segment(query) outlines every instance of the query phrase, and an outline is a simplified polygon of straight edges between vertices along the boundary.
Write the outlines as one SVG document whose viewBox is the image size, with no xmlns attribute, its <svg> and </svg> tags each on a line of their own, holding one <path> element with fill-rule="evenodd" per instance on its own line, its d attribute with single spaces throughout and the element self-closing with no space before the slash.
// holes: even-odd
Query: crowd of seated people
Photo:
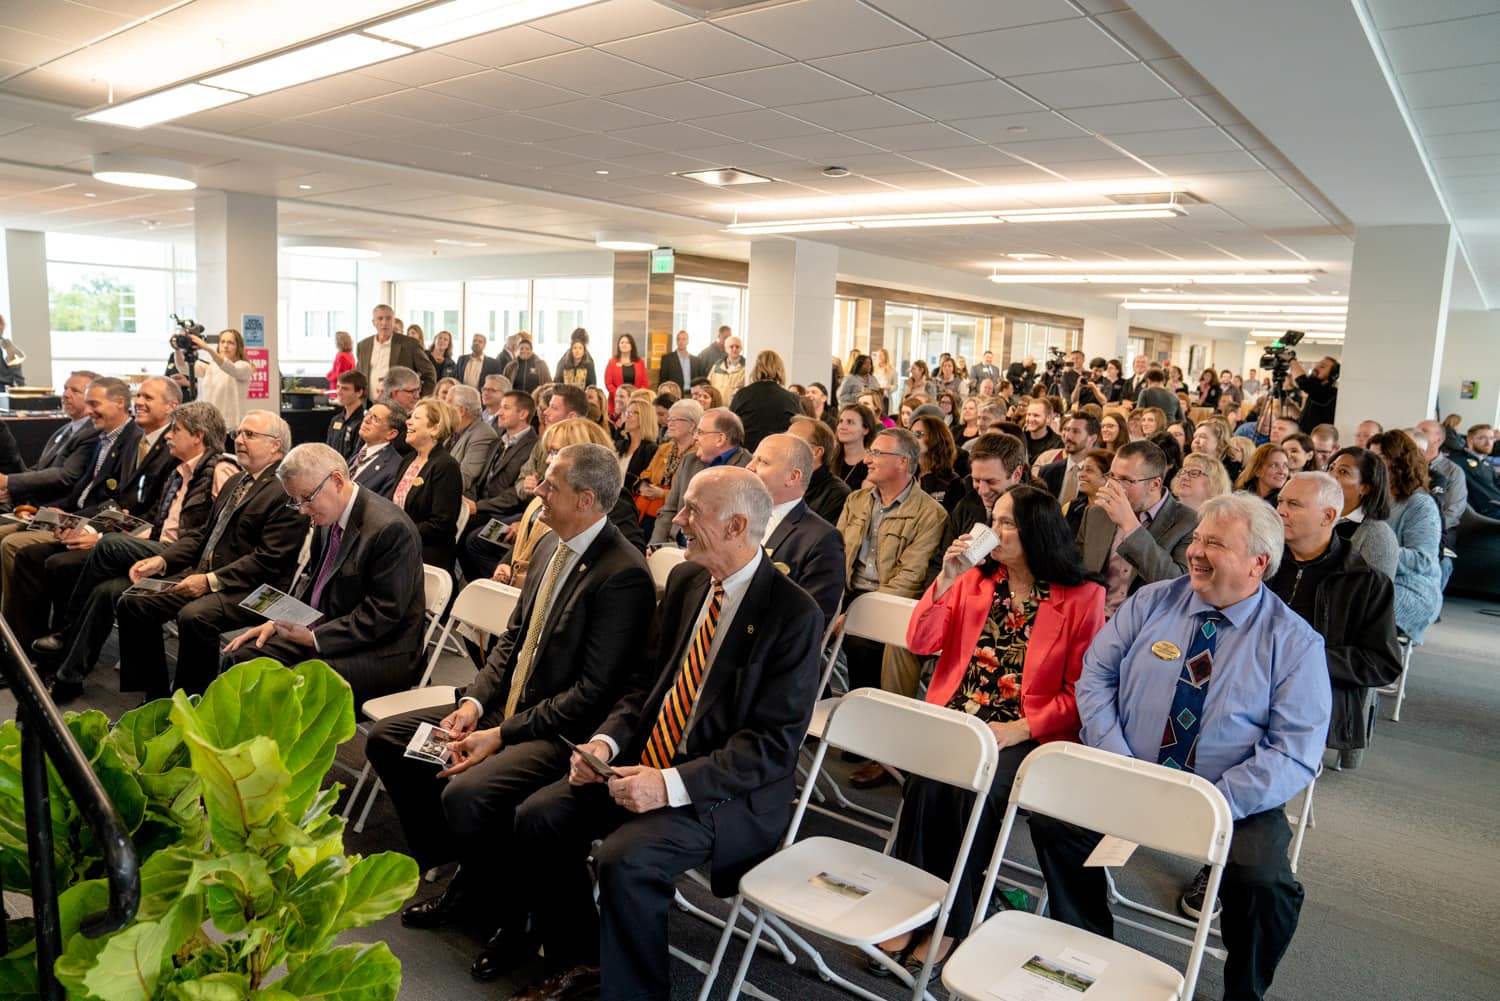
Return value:
<svg viewBox="0 0 1500 1001">
<path fill-rule="evenodd" d="M 599 388 L 585 330 L 575 331 L 554 380 L 524 334 L 511 339 L 500 373 L 478 336 L 439 397 L 391 349 L 375 382 L 360 368 L 341 374 L 326 441 L 294 447 L 279 415 L 249 410 L 232 430 L 209 403 L 185 403 L 167 379 L 126 385 L 80 371 L 64 387 L 69 418 L 34 469 L 0 476 L 0 500 L 54 507 L 85 522 L 66 529 L 0 528 L 0 605 L 43 664 L 58 702 L 77 700 L 117 622 L 123 692 L 200 692 L 226 664 L 258 656 L 329 662 L 363 700 L 410 687 L 423 667 L 424 565 L 521 589 L 505 631 L 469 643 L 479 671 L 452 704 L 389 718 L 374 727 L 367 748 L 420 865 L 460 864 L 442 892 L 406 907 L 403 923 L 424 929 L 482 913 L 491 931 L 470 972 L 491 981 L 545 954 L 546 978 L 517 995 L 527 1001 L 573 995 L 602 981 L 604 997 L 667 997 L 667 918 L 673 876 L 705 864 L 720 893 L 773 850 L 791 814 L 797 756 L 819 691 L 820 639 L 860 595 L 877 592 L 916 601 L 903 646 L 844 638 L 849 686 L 878 688 L 978 717 L 1002 750 L 979 830 L 992 841 L 1020 760 L 1041 743 L 1072 740 L 1205 776 L 1227 797 L 1236 824 L 1222 891 L 1226 997 L 1263 997 L 1296 927 L 1303 892 L 1286 863 L 1286 802 L 1310 783 L 1329 748 L 1332 767 L 1356 768 L 1370 743 L 1378 691 L 1401 673 L 1400 640 L 1419 645 L 1439 613 L 1458 515 L 1500 503 L 1487 426 L 1459 438 L 1437 424 L 1382 430 L 1343 450 L 1321 401 L 1329 365 L 1292 376 L 1317 424 L 1265 409 L 1248 382 L 1210 369 L 1191 394 L 1173 369 L 1072 355 L 1061 368 L 944 357 L 898 377 L 883 354 L 855 353 L 828 382 L 792 387 L 775 351 L 747 356 L 727 327 L 705 353 L 691 355 L 685 331 L 652 378 L 632 339 L 619 337 Z M 1083 864 L 1099 835 L 1036 817 L 1031 829 L 1057 918 L 1107 935 L 1113 929 L 1101 872 Z M 941 877 L 952 870 L 970 800 L 949 788 L 908 775 L 894 855 Z M 937 941 L 940 963 L 970 928 L 986 851 L 975 852 L 948 922 L 879 943 L 900 964 Z M 266 619 L 241 603 L 262 584 L 282 590 L 321 613 L 311 626 Z M 446 729 L 453 757 L 441 771 L 402 754 L 420 723 Z M 848 781 L 864 789 L 898 780 L 880 761 L 864 761 Z M 646 555 L 679 547 L 684 561 L 654 583 Z M 99 526 L 96 514 L 117 507 L 137 519 L 127 532 Z M 1200 874 L 1178 903 L 1195 915 L 1206 891 Z M 969 550 L 980 526 L 998 541 L 975 561 Z M 177 626 L 176 666 L 166 656 L 166 624 Z M 503 865 L 513 855 L 534 860 L 519 877 Z"/>
</svg>

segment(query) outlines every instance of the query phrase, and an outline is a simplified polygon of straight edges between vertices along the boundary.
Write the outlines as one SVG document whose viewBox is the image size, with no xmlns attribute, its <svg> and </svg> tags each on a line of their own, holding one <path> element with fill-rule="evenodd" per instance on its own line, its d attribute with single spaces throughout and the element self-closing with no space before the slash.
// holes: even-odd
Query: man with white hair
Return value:
<svg viewBox="0 0 1500 1001">
<path fill-rule="evenodd" d="M 469 385 L 454 386 L 447 401 L 455 416 L 455 431 L 445 445 L 450 454 L 459 464 L 462 472 L 464 494 L 474 498 L 475 485 L 483 474 L 500 440 L 496 430 L 481 420 L 482 407 L 479 391 Z"/>
<path fill-rule="evenodd" d="M 685 561 L 672 571 L 658 613 L 659 656 L 648 666 L 643 687 L 628 695 L 571 759 L 569 777 L 532 795 L 515 814 L 516 881 L 543 943 L 549 977 L 514 996 L 521 1001 L 575 996 L 598 987 L 604 999 L 661 999 L 669 997 L 668 919 L 676 876 L 707 863 L 716 894 L 731 895 L 742 874 L 773 851 L 790 818 L 798 756 L 816 695 L 822 612 L 808 594 L 773 566 L 761 547 L 773 500 L 754 472 L 722 466 L 695 475 L 675 522 L 687 541 Z M 605 783 L 582 754 L 609 761 L 616 774 Z M 599 891 L 596 907 L 587 859 L 593 855 Z"/>
<path fill-rule="evenodd" d="M 1287 853 L 1291 833 L 1282 806 L 1310 783 L 1321 760 L 1329 723 L 1330 685 L 1321 636 L 1265 585 L 1283 561 L 1282 523 L 1274 510 L 1253 495 L 1233 494 L 1206 501 L 1187 552 L 1188 576 L 1143 587 L 1123 603 L 1088 649 L 1076 693 L 1085 744 L 1196 774 L 1213 783 L 1226 798 L 1235 824 L 1221 887 L 1225 999 L 1262 999 L 1295 932 L 1304 891 L 1289 869 Z M 1113 930 L 1104 869 L 1083 864 L 1102 836 L 1036 813 L 1030 821 L 1032 837 L 1048 886 L 1052 917 L 1107 937 Z"/>
</svg>

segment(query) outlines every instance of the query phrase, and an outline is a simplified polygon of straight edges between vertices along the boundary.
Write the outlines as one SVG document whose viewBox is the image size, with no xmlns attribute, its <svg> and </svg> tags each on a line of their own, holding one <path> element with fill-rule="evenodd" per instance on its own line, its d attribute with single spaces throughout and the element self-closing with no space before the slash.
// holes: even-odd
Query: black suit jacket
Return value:
<svg viewBox="0 0 1500 1001">
<path fill-rule="evenodd" d="M 423 397 L 432 395 L 437 381 L 434 365 L 424 346 L 420 341 L 402 334 L 393 334 L 389 356 L 389 366 L 402 366 L 410 368 L 418 373 Z M 356 349 L 356 368 L 369 379 L 372 355 L 375 336 L 371 335 L 358 342 Z M 372 384 L 369 391 L 373 398 L 377 388 Z"/>
<path fill-rule="evenodd" d="M 409 488 L 402 508 L 416 527 L 420 536 L 423 562 L 450 572 L 454 562 L 458 514 L 462 506 L 462 473 L 458 462 L 443 449 L 434 447 L 427 462 Z M 401 463 L 396 478 L 397 483 L 417 457 L 415 452 Z"/>
<path fill-rule="evenodd" d="M 563 736 L 576 743 L 588 741 L 623 694 L 641 683 L 642 650 L 627 638 L 644 633 L 655 603 L 655 589 L 642 555 L 608 522 L 568 575 L 557 584 L 515 715 L 500 724 L 503 744 Z M 504 712 L 519 650 L 537 602 L 538 593 L 558 544 L 556 533 L 548 533 L 532 554 L 532 567 L 505 633 L 500 636 L 484 667 L 463 695 L 479 702 L 487 714 Z"/>
<path fill-rule="evenodd" d="M 397 442 L 391 441 L 376 456 L 360 469 L 354 480 L 361 487 L 388 499 L 392 495 L 404 457 L 397 448 Z"/>
<path fill-rule="evenodd" d="M 325 438 L 325 443 L 336 450 L 347 460 L 353 458 L 362 443 L 358 433 L 368 406 L 362 402 L 352 414 L 346 417 L 341 407 L 331 418 Z"/>
<path fill-rule="evenodd" d="M 68 437 L 64 437 L 70 425 L 65 425 L 49 438 L 35 469 L 8 477 L 7 484 L 12 504 L 33 503 L 42 506 L 61 504 L 69 497 L 74 487 L 92 469 L 93 447 L 99 432 L 87 421 L 80 430 Z"/>
<path fill-rule="evenodd" d="M 849 486 L 838 477 L 832 475 L 826 467 L 820 465 L 815 469 L 804 496 L 804 500 L 813 511 L 831 524 L 836 525 L 850 492 Z"/>
<path fill-rule="evenodd" d="M 747 383 L 735 393 L 729 404 L 730 410 L 740 418 L 744 427 L 745 437 L 744 447 L 752 452 L 757 448 L 761 440 L 769 435 L 785 432 L 790 425 L 792 418 L 802 413 L 801 404 L 797 396 L 773 381 L 760 380 Z"/>
<path fill-rule="evenodd" d="M 825 625 L 835 614 L 845 589 L 845 551 L 843 538 L 836 528 L 811 510 L 804 500 L 790 511 L 767 540 L 764 547 L 773 564 L 811 595 L 822 610 Z"/>
<path fill-rule="evenodd" d="M 92 515 L 109 502 L 122 506 L 128 487 L 128 475 L 134 464 L 136 450 L 142 435 L 139 425 L 130 419 L 112 444 L 97 472 L 91 475 L 102 442 L 96 439 L 94 446 L 90 449 L 84 476 L 77 481 L 62 506 L 67 510 Z"/>
<path fill-rule="evenodd" d="M 420 539 L 409 518 L 389 500 L 362 489 L 357 492 L 335 561 L 335 567 L 325 587 L 318 608 L 325 616 L 312 627 L 317 643 L 317 653 L 326 659 L 339 658 L 343 674 L 364 664 L 382 668 L 402 661 L 415 667 L 421 646 L 425 605 Z M 317 527 L 308 561 L 293 586 L 294 596 L 310 603 L 313 585 L 324 558 L 330 528 Z"/>
<path fill-rule="evenodd" d="M 527 428 L 508 448 L 502 443 L 494 451 L 487 469 L 475 491 L 479 494 L 473 519 L 481 525 L 491 517 L 516 513 L 526 505 L 515 489 L 522 468 L 530 457 L 538 439 L 534 429 Z"/>
<path fill-rule="evenodd" d="M 482 360 L 478 384 L 482 387 L 484 378 L 490 375 L 501 375 L 503 371 L 501 360 L 485 355 Z M 458 359 L 456 363 L 456 378 L 461 382 L 466 382 L 465 373 L 468 366 L 476 362 L 471 352 Z"/>
<path fill-rule="evenodd" d="M 719 624 L 718 650 L 693 709 L 687 731 L 672 760 L 699 816 L 715 812 L 711 872 L 715 894 L 731 896 L 741 874 L 772 852 L 789 822 L 795 790 L 795 767 L 817 693 L 822 613 L 811 597 L 772 565 L 763 558 L 733 618 Z M 621 748 L 616 764 L 638 763 L 669 689 L 675 684 L 711 582 L 704 567 L 685 562 L 671 572 L 657 618 L 653 682 L 624 698 L 599 730 Z"/>
<path fill-rule="evenodd" d="M 224 483 L 205 522 L 180 532 L 178 539 L 160 554 L 166 562 L 165 577 L 191 570 L 212 571 L 226 592 L 245 594 L 261 584 L 269 584 L 284 590 L 291 576 L 308 526 L 308 519 L 286 507 L 287 496 L 274 470 L 279 463 L 271 464 L 255 482 L 239 505 L 226 515 L 231 519 L 211 553 L 204 553 L 209 537 L 247 474 L 243 471 Z"/>
<path fill-rule="evenodd" d="M 188 485 L 188 491 L 178 516 L 177 537 L 200 528 L 208 521 L 215 503 L 215 498 L 212 491 L 217 469 L 221 462 L 234 463 L 234 459 L 215 451 L 209 451 L 198 461 Z M 167 502 L 165 490 L 178 463 L 174 460 L 171 468 L 162 480 L 155 506 L 140 515 L 152 521 L 150 539 L 159 542 L 163 523 L 162 503 Z"/>
<path fill-rule="evenodd" d="M 1067 460 L 1063 458 L 1046 464 L 1038 469 L 1036 477 L 1055 498 L 1060 498 L 1064 482 Z"/>
<path fill-rule="evenodd" d="M 0 473 L 8 476 L 25 471 L 26 466 L 17 441 L 6 423 L 0 421 Z"/>
<path fill-rule="evenodd" d="M 133 515 L 150 520 L 157 514 L 167 480 L 179 462 L 172 457 L 166 434 L 162 433 L 152 444 L 142 463 L 136 464 L 136 454 L 133 450 L 126 458 L 126 482 L 120 506 Z M 208 457 L 216 461 L 223 443 L 209 442 L 207 446 Z"/>
<path fill-rule="evenodd" d="M 677 383 L 686 393 L 695 377 L 704 373 L 698 366 L 696 357 L 688 354 L 687 371 L 683 371 L 683 365 L 675 351 L 663 356 L 658 371 L 658 386 L 662 382 L 671 381 Z"/>
</svg>

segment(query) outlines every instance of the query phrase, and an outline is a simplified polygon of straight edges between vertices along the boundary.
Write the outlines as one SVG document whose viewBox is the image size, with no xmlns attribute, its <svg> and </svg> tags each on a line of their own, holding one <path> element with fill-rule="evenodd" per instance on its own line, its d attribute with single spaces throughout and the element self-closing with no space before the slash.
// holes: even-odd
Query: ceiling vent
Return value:
<svg viewBox="0 0 1500 1001">
<path fill-rule="evenodd" d="M 726 167 L 694 171 L 680 172 L 677 176 L 717 187 L 772 182 L 771 178 L 734 167 Z"/>
<path fill-rule="evenodd" d="M 1153 204 L 1159 203 L 1162 198 L 1160 191 L 1151 193 L 1129 193 L 1105 195 L 1109 200 L 1122 205 Z M 1177 191 L 1172 193 L 1171 200 L 1173 204 L 1184 206 L 1189 205 L 1206 204 L 1205 200 L 1187 191 Z"/>
</svg>

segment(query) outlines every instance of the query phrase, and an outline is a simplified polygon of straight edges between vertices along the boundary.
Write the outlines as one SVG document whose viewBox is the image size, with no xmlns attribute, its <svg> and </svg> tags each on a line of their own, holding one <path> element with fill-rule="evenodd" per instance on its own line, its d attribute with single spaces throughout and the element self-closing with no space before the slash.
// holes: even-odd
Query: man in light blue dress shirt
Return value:
<svg viewBox="0 0 1500 1001">
<path fill-rule="evenodd" d="M 1274 509 L 1250 495 L 1228 495 L 1204 503 L 1188 554 L 1188 577 L 1145 586 L 1125 602 L 1091 644 L 1076 691 L 1084 743 L 1146 761 L 1168 763 L 1163 739 L 1186 660 L 1194 661 L 1195 637 L 1212 618 L 1211 668 L 1186 767 L 1215 784 L 1229 802 L 1235 827 L 1220 892 L 1223 939 L 1228 952 L 1224 976 L 1226 1001 L 1262 998 L 1294 933 L 1303 895 L 1286 859 L 1291 834 L 1282 806 L 1311 781 L 1320 762 L 1329 722 L 1331 693 L 1322 637 L 1262 583 L 1274 575 L 1283 551 L 1283 529 Z M 1101 836 L 1039 815 L 1031 819 L 1032 836 L 1047 881 L 1053 917 L 1103 935 L 1113 935 L 1104 872 L 1082 864 Z"/>
</svg>

